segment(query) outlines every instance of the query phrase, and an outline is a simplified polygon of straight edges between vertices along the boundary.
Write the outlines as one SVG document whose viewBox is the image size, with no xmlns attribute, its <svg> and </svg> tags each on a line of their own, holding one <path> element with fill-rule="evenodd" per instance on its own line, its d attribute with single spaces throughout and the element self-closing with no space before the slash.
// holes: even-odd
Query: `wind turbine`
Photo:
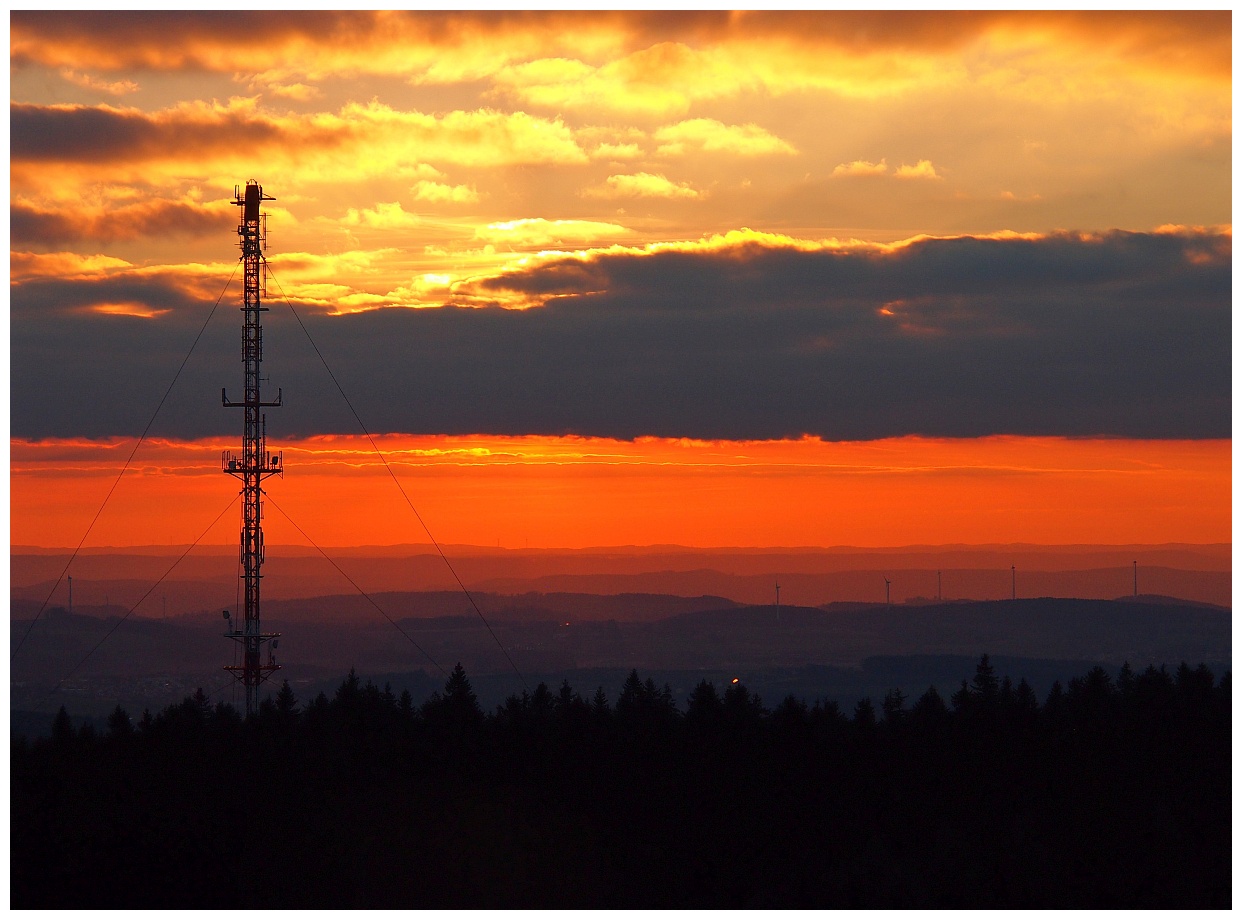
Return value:
<svg viewBox="0 0 1242 920">
<path fill-rule="evenodd" d="M 777 580 L 775 584 L 776 619 L 779 623 L 780 605 L 780 589 L 779 580 Z"/>
<path fill-rule="evenodd" d="M 890 591 L 891 581 L 886 577 L 884 577 L 886 596 L 886 606 L 891 607 Z"/>
</svg>

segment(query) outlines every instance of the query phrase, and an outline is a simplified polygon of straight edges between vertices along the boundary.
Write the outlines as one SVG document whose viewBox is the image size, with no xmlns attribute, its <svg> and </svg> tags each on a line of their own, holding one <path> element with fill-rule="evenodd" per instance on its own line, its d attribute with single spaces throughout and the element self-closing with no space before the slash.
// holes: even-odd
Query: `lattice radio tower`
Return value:
<svg viewBox="0 0 1242 920">
<path fill-rule="evenodd" d="M 240 541 L 240 558 L 244 572 L 244 621 L 239 629 L 226 609 L 223 617 L 229 622 L 225 636 L 242 644 L 242 663 L 225 667 L 245 686 L 247 717 L 257 713 L 259 686 L 280 668 L 273 659 L 279 633 L 262 633 L 260 623 L 261 568 L 264 560 L 262 525 L 262 481 L 269 476 L 283 475 L 282 454 L 267 452 L 264 408 L 282 405 L 281 390 L 274 402 L 263 402 L 261 396 L 262 331 L 261 313 L 268 310 L 260 304 L 266 294 L 263 249 L 266 239 L 266 221 L 261 209 L 262 200 L 273 200 L 255 180 L 248 181 L 243 192 L 235 186 L 234 204 L 243 210 L 238 230 L 244 266 L 244 287 L 242 353 L 244 372 L 244 400 L 232 403 L 222 388 L 222 405 L 245 410 L 241 455 L 226 450 L 222 459 L 222 470 L 242 481 L 243 524 Z"/>
</svg>

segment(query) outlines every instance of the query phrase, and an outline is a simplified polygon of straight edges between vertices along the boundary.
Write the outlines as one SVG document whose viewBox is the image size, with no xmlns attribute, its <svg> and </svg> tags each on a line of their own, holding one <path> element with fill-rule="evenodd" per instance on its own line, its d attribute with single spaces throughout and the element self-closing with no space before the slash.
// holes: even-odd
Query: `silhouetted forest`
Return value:
<svg viewBox="0 0 1242 920">
<path fill-rule="evenodd" d="M 845 706 L 787 698 L 770 708 L 739 682 L 722 688 L 703 681 L 685 701 L 633 671 L 614 701 L 603 691 L 539 685 L 485 714 L 461 665 L 423 706 L 350 674 L 333 693 L 301 703 L 286 684 L 249 720 L 200 694 L 136 722 L 118 707 L 104 732 L 75 727 L 63 708 L 49 740 L 13 740 L 11 759 L 11 908 L 286 907 L 617 907 L 1228 908 L 1231 903 L 1231 712 L 1229 675 L 1218 681 L 1206 666 L 1109 673 L 1098 667 L 1039 700 L 1026 683 L 997 676 L 987 657 L 947 700 L 932 687 L 915 701 L 897 692 Z"/>
</svg>

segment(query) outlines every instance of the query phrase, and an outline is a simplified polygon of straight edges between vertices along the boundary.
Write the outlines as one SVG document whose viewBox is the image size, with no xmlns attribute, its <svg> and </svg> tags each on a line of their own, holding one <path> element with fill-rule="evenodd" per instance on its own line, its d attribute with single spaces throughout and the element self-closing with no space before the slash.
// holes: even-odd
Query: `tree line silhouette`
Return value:
<svg viewBox="0 0 1242 920">
<path fill-rule="evenodd" d="M 286 682 L 248 721 L 226 702 L 212 705 L 202 692 L 135 722 L 118 706 L 103 731 L 76 729 L 63 707 L 47 740 L 13 739 L 11 757 L 11 907 L 1229 907 L 1231 900 L 1231 682 L 1204 667 L 1121 669 L 1114 679 L 1102 666 L 1051 690 L 1042 705 L 1028 683 L 998 676 L 985 655 L 947 701 L 932 687 L 911 704 L 898 689 L 845 710 L 835 703 L 786 698 L 770 710 L 739 681 L 721 688 L 703 680 L 680 708 L 671 689 L 631 672 L 613 703 L 601 687 L 585 698 L 565 682 L 556 692 L 543 683 L 484 713 L 460 664 L 423 705 L 350 673 L 332 695 L 300 702 Z"/>
</svg>

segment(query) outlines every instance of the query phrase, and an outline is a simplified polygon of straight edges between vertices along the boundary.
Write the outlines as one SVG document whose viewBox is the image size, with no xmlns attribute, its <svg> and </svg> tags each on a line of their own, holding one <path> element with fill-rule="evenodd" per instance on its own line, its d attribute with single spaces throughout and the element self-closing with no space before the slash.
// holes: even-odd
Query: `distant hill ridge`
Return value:
<svg viewBox="0 0 1242 920">
<path fill-rule="evenodd" d="M 930 605 L 875 605 L 833 609 L 788 605 L 741 606 L 719 598 L 545 596 L 480 599 L 497 637 L 521 668 L 767 666 L 817 664 L 851 666 L 873 655 L 1004 655 L 1135 664 L 1232 660 L 1232 612 L 1204 605 L 1065 598 L 959 602 Z M 321 598 L 323 615 L 295 618 L 296 603 L 267 609 L 264 624 L 284 635 L 280 655 L 291 676 L 308 667 L 342 673 L 352 666 L 388 670 L 429 667 L 428 655 L 439 663 L 462 661 L 479 674 L 510 670 L 494 639 L 472 611 L 450 606 L 447 597 L 414 595 L 377 597 L 390 618 L 417 628 L 419 651 L 373 608 L 364 616 L 357 599 Z M 217 674 L 229 653 L 218 612 L 161 620 L 131 618 L 93 655 L 81 674 L 139 674 L 196 669 Z M 46 611 L 12 665 L 12 680 L 38 681 L 67 673 L 116 621 L 53 610 Z M 30 620 L 11 621 L 12 636 L 24 636 Z M 618 619 L 616 613 L 633 612 L 632 619 Z"/>
<path fill-rule="evenodd" d="M 473 593 L 504 595 L 536 594 L 714 596 L 744 605 L 774 600 L 776 582 L 782 584 L 782 601 L 812 606 L 836 602 L 876 602 L 884 600 L 884 580 L 889 579 L 894 603 L 937 597 L 1000 599 L 1010 597 L 1014 565 L 1019 597 L 1121 598 L 1133 594 L 1136 560 L 1138 589 L 1144 594 L 1226 606 L 1232 604 L 1231 544 L 1097 545 L 951 545 L 940 546 L 796 548 L 597 547 L 575 550 L 519 550 L 496 547 L 446 546 L 455 570 Z M 87 548 L 72 562 L 75 607 L 130 606 L 150 592 L 137 617 L 157 617 L 232 607 L 238 591 L 235 547 L 199 547 L 170 570 L 177 548 L 148 546 L 115 549 Z M 370 593 L 460 591 L 444 562 L 426 545 L 339 548 L 328 551 L 354 582 Z M 272 602 L 357 593 L 336 567 L 307 547 L 269 545 L 264 574 L 264 600 Z M 25 611 L 27 602 L 69 605 L 67 580 L 53 588 L 69 560 L 68 550 L 13 547 L 10 580 L 14 612 Z"/>
</svg>

